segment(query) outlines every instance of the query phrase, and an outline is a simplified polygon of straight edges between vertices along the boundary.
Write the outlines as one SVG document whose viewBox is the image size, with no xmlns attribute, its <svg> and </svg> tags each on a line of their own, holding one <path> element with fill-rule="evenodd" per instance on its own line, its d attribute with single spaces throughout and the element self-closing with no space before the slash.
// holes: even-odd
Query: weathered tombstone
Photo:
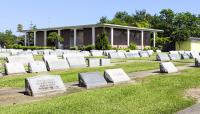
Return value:
<svg viewBox="0 0 200 114">
<path fill-rule="evenodd" d="M 120 51 L 117 52 L 120 58 L 126 58 L 126 57 L 124 53 L 126 52 Z"/>
<path fill-rule="evenodd" d="M 161 53 L 161 50 L 156 50 L 156 53 Z"/>
<path fill-rule="evenodd" d="M 200 56 L 198 52 L 192 52 L 190 53 L 191 57 L 191 58 L 196 59 L 194 58 L 199 58 Z"/>
<path fill-rule="evenodd" d="M 195 65 L 196 67 L 200 67 L 200 58 L 195 58 Z"/>
<path fill-rule="evenodd" d="M 55 55 L 61 57 L 64 53 L 65 52 L 59 51 L 50 51 L 50 55 Z"/>
<path fill-rule="evenodd" d="M 88 66 L 91 67 L 96 67 L 100 66 L 100 58 L 88 58 Z"/>
<path fill-rule="evenodd" d="M 43 55 L 43 58 L 44 62 L 49 61 L 54 61 L 58 60 L 58 59 L 57 55 Z"/>
<path fill-rule="evenodd" d="M 7 59 L 8 63 L 15 63 L 13 62 L 18 63 L 20 63 L 24 65 L 28 65 L 29 62 L 33 62 L 34 60 L 33 56 L 31 55 L 20 55 L 18 56 L 8 56 Z"/>
<path fill-rule="evenodd" d="M 25 80 L 25 91 L 28 95 L 36 97 L 39 97 L 49 95 L 61 93 L 64 93 L 66 90 L 65 86 L 60 76 L 56 75 L 55 76 L 49 75 L 45 75 L 43 76 L 39 76 L 27 78 Z"/>
<path fill-rule="evenodd" d="M 160 72 L 163 73 L 171 73 L 178 72 L 178 70 L 174 65 L 172 62 L 163 62 L 161 63 L 160 64 Z"/>
<path fill-rule="evenodd" d="M 103 56 L 103 51 L 99 50 L 91 50 L 91 55 L 94 56 Z"/>
<path fill-rule="evenodd" d="M 98 72 L 90 72 L 86 73 L 79 73 L 78 77 L 79 81 L 79 85 L 82 86 L 84 86 L 88 89 L 98 87 L 106 86 L 107 84 L 107 82 L 103 76 Z"/>
<path fill-rule="evenodd" d="M 28 65 L 29 72 L 32 73 L 44 72 L 48 71 L 47 70 L 45 63 L 42 61 L 33 61 L 35 62 L 30 62 Z"/>
<path fill-rule="evenodd" d="M 169 61 L 170 59 L 168 55 L 169 54 L 162 53 L 158 53 L 156 57 L 156 60 L 159 61 Z"/>
<path fill-rule="evenodd" d="M 102 58 L 100 60 L 100 66 L 105 66 L 110 65 L 111 62 L 110 59 Z"/>
<path fill-rule="evenodd" d="M 182 50 L 177 52 L 180 54 L 184 54 L 186 52 Z"/>
<path fill-rule="evenodd" d="M 86 67 L 87 65 L 83 54 L 74 53 L 72 54 L 65 54 L 64 53 L 63 58 L 68 61 L 69 65 L 71 68 L 75 68 Z"/>
<path fill-rule="evenodd" d="M 107 55 L 111 52 L 116 52 L 116 50 L 104 50 L 103 54 L 104 52 L 104 55 L 109 56 Z"/>
<path fill-rule="evenodd" d="M 190 59 L 190 56 L 188 54 L 184 53 L 185 54 L 181 54 L 181 59 Z"/>
<path fill-rule="evenodd" d="M 147 51 L 140 51 L 139 53 L 140 57 L 149 57 L 149 55 Z"/>
<path fill-rule="evenodd" d="M 104 75 L 106 80 L 110 82 L 117 83 L 123 82 L 130 81 L 130 79 L 126 73 L 125 73 L 123 69 L 119 68 L 117 69 L 109 69 L 105 70 Z"/>
<path fill-rule="evenodd" d="M 91 56 L 90 52 L 88 51 L 81 51 L 82 54 L 86 57 Z"/>
<path fill-rule="evenodd" d="M 49 61 L 46 61 L 47 67 L 47 68 L 49 71 L 60 70 L 65 70 L 69 68 L 69 65 L 67 61 L 66 60 L 58 59 L 59 60 L 51 61 L 53 60 Z"/>
<path fill-rule="evenodd" d="M 170 60 L 180 60 L 181 58 L 182 57 L 178 54 L 169 54 Z"/>
<path fill-rule="evenodd" d="M 114 59 L 120 58 L 117 52 L 109 52 L 108 55 L 109 58 Z"/>
<path fill-rule="evenodd" d="M 147 52 L 149 55 L 153 55 L 154 51 L 152 50 L 147 50 Z"/>
<path fill-rule="evenodd" d="M 15 74 L 19 74 L 26 73 L 26 71 L 23 65 L 24 64 L 18 63 L 5 63 L 5 74 L 8 75 Z"/>
<path fill-rule="evenodd" d="M 5 58 L 11 55 L 10 54 L 9 52 L 1 52 L 0 54 L 0 58 Z"/>
<path fill-rule="evenodd" d="M 170 54 L 179 54 L 179 52 L 177 51 L 169 51 Z"/>
<path fill-rule="evenodd" d="M 139 53 L 127 52 L 125 54 L 126 58 L 136 58 L 140 57 Z"/>
</svg>

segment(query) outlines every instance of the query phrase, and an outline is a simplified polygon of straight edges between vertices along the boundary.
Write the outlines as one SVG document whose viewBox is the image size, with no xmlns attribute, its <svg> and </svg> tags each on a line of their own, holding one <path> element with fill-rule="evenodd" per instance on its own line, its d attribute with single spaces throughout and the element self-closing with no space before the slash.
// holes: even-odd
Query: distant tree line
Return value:
<svg viewBox="0 0 200 114">
<path fill-rule="evenodd" d="M 160 45 L 164 45 L 162 44 L 167 42 L 165 41 L 172 42 L 176 42 L 181 43 L 181 41 L 185 41 L 188 40 L 189 37 L 200 37 L 200 14 L 193 14 L 189 12 L 187 12 L 175 13 L 173 10 L 169 9 L 164 9 L 160 11 L 159 14 L 155 14 L 153 15 L 149 13 L 145 10 L 141 10 L 135 11 L 135 13 L 134 14 L 130 14 L 125 11 L 121 11 L 116 13 L 114 17 L 111 19 L 109 19 L 105 16 L 101 17 L 99 23 L 101 24 L 105 23 L 110 24 L 114 24 L 131 26 L 138 27 L 149 28 L 160 29 L 164 30 L 164 32 L 158 34 L 158 38 L 162 38 L 156 41 L 158 41 L 157 46 Z"/>
</svg>

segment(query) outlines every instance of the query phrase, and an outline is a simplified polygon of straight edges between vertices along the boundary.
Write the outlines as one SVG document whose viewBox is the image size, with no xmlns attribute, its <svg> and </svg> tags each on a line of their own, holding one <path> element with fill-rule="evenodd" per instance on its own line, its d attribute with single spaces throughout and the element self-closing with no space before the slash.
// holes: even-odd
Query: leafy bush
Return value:
<svg viewBox="0 0 200 114">
<path fill-rule="evenodd" d="M 98 50 L 108 50 L 112 47 L 109 45 L 107 34 L 106 36 L 105 30 L 104 32 L 100 34 L 98 40 L 96 41 L 95 48 Z"/>
<path fill-rule="evenodd" d="M 137 49 L 136 44 L 133 42 L 131 42 L 129 46 L 130 51 L 131 50 L 133 50 Z"/>
<path fill-rule="evenodd" d="M 15 49 L 21 49 L 26 50 L 30 49 L 31 50 L 35 50 L 48 49 L 54 49 L 54 47 L 50 47 L 40 46 L 24 46 L 16 44 L 12 45 L 10 45 L 6 48 Z"/>
<path fill-rule="evenodd" d="M 89 45 L 85 46 L 85 49 L 83 50 L 89 51 L 95 49 L 95 46 L 93 45 Z"/>
</svg>

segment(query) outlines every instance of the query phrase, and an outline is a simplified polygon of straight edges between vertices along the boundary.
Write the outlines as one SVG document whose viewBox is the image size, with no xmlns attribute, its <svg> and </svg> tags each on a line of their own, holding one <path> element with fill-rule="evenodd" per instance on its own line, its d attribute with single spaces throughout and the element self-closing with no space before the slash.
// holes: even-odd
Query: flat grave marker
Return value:
<svg viewBox="0 0 200 114">
<path fill-rule="evenodd" d="M 35 62 L 30 62 L 28 65 L 29 72 L 32 73 L 46 72 L 47 72 L 47 69 L 45 63 L 42 61 L 33 61 Z"/>
<path fill-rule="evenodd" d="M 160 65 L 160 72 L 163 73 L 173 73 L 178 72 L 178 70 L 172 62 L 161 62 Z"/>
<path fill-rule="evenodd" d="M 169 54 L 162 53 L 158 53 L 156 57 L 156 60 L 159 61 L 169 61 L 170 59 L 168 55 Z"/>
<path fill-rule="evenodd" d="M 19 74 L 26 73 L 26 71 L 23 65 L 24 64 L 18 63 L 5 63 L 5 74 L 8 75 L 15 74 Z"/>
<path fill-rule="evenodd" d="M 92 88 L 105 86 L 107 85 L 107 81 L 105 79 L 100 73 L 101 72 L 89 72 L 85 73 L 79 73 L 78 77 L 79 81 L 79 85 L 81 86 L 85 86 L 87 89 L 91 89 Z"/>
<path fill-rule="evenodd" d="M 48 61 L 46 62 L 47 66 L 47 68 L 49 71 L 60 70 L 65 70 L 69 68 L 69 65 L 67 61 L 66 60 L 58 59 L 59 60 L 52 61 Z"/>
<path fill-rule="evenodd" d="M 45 75 L 43 76 L 38 76 L 27 78 L 25 80 L 25 91 L 28 95 L 36 97 L 39 97 L 49 95 L 60 93 L 64 93 L 66 90 L 65 86 L 60 76 L 56 75 L 55 76 L 51 75 Z"/>
</svg>

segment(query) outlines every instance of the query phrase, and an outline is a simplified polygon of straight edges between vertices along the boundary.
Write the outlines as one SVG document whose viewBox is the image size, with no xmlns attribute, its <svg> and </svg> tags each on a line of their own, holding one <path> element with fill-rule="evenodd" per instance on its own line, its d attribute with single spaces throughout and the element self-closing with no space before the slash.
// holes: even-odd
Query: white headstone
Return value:
<svg viewBox="0 0 200 114">
<path fill-rule="evenodd" d="M 159 50 L 156 50 L 156 53 L 161 53 L 163 51 Z"/>
<path fill-rule="evenodd" d="M 163 73 L 171 73 L 178 72 L 178 70 L 174 65 L 172 62 L 163 62 L 161 63 L 160 64 L 160 72 Z"/>
<path fill-rule="evenodd" d="M 92 50 L 91 51 L 91 55 L 94 56 L 103 56 L 103 51 L 95 50 L 96 51 Z"/>
<path fill-rule="evenodd" d="M 149 55 L 147 51 L 140 51 L 139 53 L 140 57 L 149 57 Z"/>
<path fill-rule="evenodd" d="M 43 55 L 43 58 L 44 62 L 49 61 L 54 61 L 58 60 L 58 59 L 57 55 Z"/>
<path fill-rule="evenodd" d="M 188 54 L 184 53 L 185 54 L 181 54 L 181 58 L 184 59 L 190 59 L 190 56 Z"/>
<path fill-rule="evenodd" d="M 170 60 L 180 60 L 181 58 L 182 57 L 178 54 L 169 54 Z"/>
<path fill-rule="evenodd" d="M 100 66 L 100 58 L 88 58 L 88 66 L 91 67 L 96 67 Z"/>
<path fill-rule="evenodd" d="M 195 65 L 196 67 L 200 67 L 200 58 L 195 58 Z"/>
<path fill-rule="evenodd" d="M 111 64 L 111 63 L 110 59 L 102 58 L 100 60 L 100 65 L 102 66 L 106 66 Z"/>
<path fill-rule="evenodd" d="M 158 53 L 156 57 L 157 61 L 169 61 L 170 59 L 168 55 L 169 54 L 163 53 Z"/>
<path fill-rule="evenodd" d="M 79 53 L 80 54 L 76 53 L 72 53 L 74 54 L 65 54 L 64 53 L 63 58 L 68 61 L 70 67 L 73 68 L 86 67 L 87 65 L 85 60 L 84 55 Z"/>
<path fill-rule="evenodd" d="M 17 74 L 26 73 L 26 71 L 23 65 L 23 64 L 18 63 L 14 62 L 16 63 L 5 63 L 5 74 L 9 75 L 13 74 Z"/>
<path fill-rule="evenodd" d="M 65 60 L 57 59 L 59 60 L 51 61 L 53 60 L 47 61 L 46 60 L 47 68 L 49 71 L 58 70 L 65 70 L 69 68 L 69 65 L 67 61 Z"/>
<path fill-rule="evenodd" d="M 7 61 L 10 63 L 20 63 L 26 65 L 28 65 L 29 62 L 33 62 L 34 60 L 33 56 L 31 55 L 20 55 L 18 56 L 9 56 L 7 57 Z"/>
<path fill-rule="evenodd" d="M 49 75 L 45 75 L 43 76 L 39 76 L 27 78 L 25 80 L 25 91 L 28 95 L 36 97 L 44 96 L 49 95 L 60 93 L 64 93 L 66 90 L 65 86 L 60 76 L 54 75 L 56 76 Z"/>
<path fill-rule="evenodd" d="M 47 70 L 45 63 L 42 61 L 33 61 L 35 62 L 30 62 L 28 65 L 29 72 L 32 73 L 44 72 L 48 71 Z"/>
<path fill-rule="evenodd" d="M 88 72 L 86 73 L 79 73 L 79 78 L 78 76 L 79 80 L 79 85 L 82 86 L 86 86 L 87 89 L 98 87 L 106 86 L 107 85 L 107 81 L 105 79 L 101 74 L 102 73 L 96 72 Z"/>
<path fill-rule="evenodd" d="M 125 54 L 126 58 L 136 58 L 140 57 L 139 53 L 127 52 Z"/>
<path fill-rule="evenodd" d="M 104 75 L 106 80 L 107 80 L 114 83 L 118 83 L 123 82 L 130 81 L 130 79 L 126 73 L 125 73 L 123 69 L 119 68 L 117 69 L 109 69 L 105 70 Z"/>
</svg>

